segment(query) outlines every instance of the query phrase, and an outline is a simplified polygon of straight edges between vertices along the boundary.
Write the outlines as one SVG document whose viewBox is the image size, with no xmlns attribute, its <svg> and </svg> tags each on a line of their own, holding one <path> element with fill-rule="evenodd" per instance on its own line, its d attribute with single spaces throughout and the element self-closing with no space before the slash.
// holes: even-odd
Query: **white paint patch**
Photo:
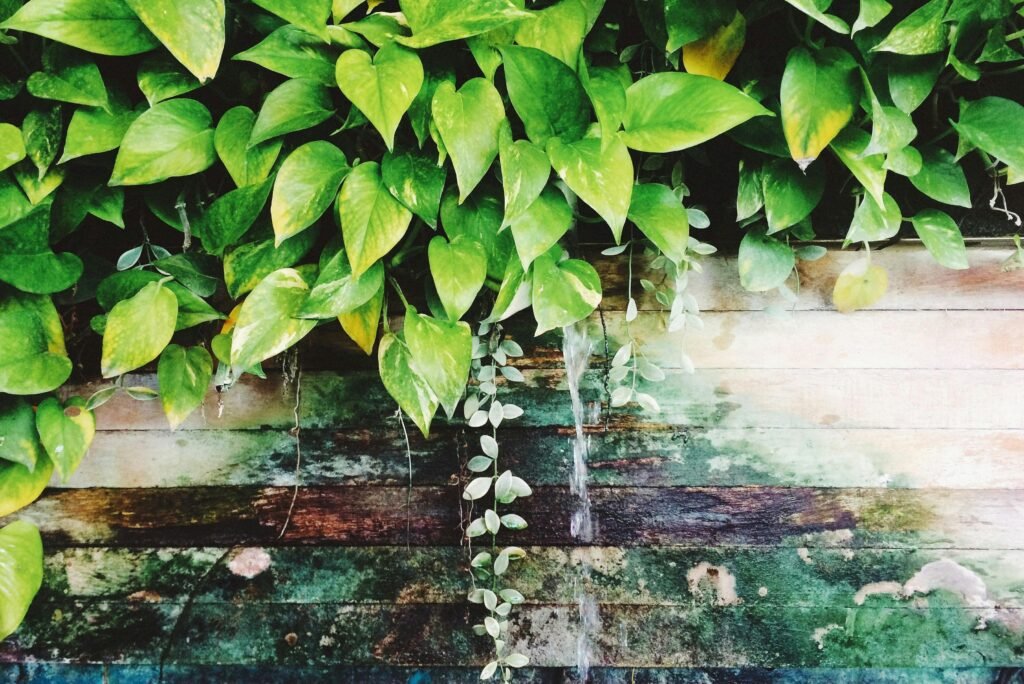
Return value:
<svg viewBox="0 0 1024 684">
<path fill-rule="evenodd" d="M 869 596 L 887 594 L 895 598 L 900 598 L 903 594 L 903 584 L 893 581 L 881 581 L 867 584 L 860 588 L 854 596 L 853 600 L 856 605 L 863 605 Z"/>
<path fill-rule="evenodd" d="M 705 561 L 688 570 L 687 575 L 688 587 L 691 594 L 697 596 L 703 595 L 704 591 L 701 586 L 705 581 L 710 585 L 716 596 L 716 605 L 721 606 L 738 605 L 743 602 L 736 592 L 736 580 L 734 576 L 726 567 L 712 565 Z"/>
<path fill-rule="evenodd" d="M 764 597 L 768 595 L 768 590 L 766 586 L 761 586 L 758 590 L 758 594 L 760 597 Z"/>
<path fill-rule="evenodd" d="M 814 560 L 810 556 L 808 547 L 800 547 L 796 550 L 799 557 L 805 564 L 810 565 L 814 565 Z"/>
<path fill-rule="evenodd" d="M 264 572 L 271 566 L 271 557 L 263 548 L 255 547 L 248 547 L 235 554 L 228 563 L 229 570 L 234 574 L 248 579 L 252 579 Z"/>
<path fill-rule="evenodd" d="M 824 650 L 824 641 L 827 635 L 833 631 L 837 630 L 842 631 L 843 629 L 839 624 L 831 623 L 824 627 L 816 628 L 811 636 L 811 640 L 815 642 L 819 650 Z"/>
<path fill-rule="evenodd" d="M 709 472 L 723 472 L 728 471 L 732 464 L 730 458 L 722 456 L 717 456 L 708 460 L 708 468 Z"/>
</svg>

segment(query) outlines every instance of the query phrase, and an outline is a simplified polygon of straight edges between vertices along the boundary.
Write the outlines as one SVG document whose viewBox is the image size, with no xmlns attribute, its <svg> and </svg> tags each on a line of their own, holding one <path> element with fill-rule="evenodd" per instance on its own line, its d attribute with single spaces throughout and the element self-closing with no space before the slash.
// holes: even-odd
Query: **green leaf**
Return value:
<svg viewBox="0 0 1024 684">
<path fill-rule="evenodd" d="M 954 220 L 942 211 L 931 209 L 925 209 L 910 219 L 917 234 L 931 254 L 939 264 L 952 269 L 968 269 L 968 262 L 965 244 L 959 228 Z"/>
<path fill-rule="evenodd" d="M 908 114 L 916 110 L 931 94 L 944 65 L 944 61 L 941 55 L 909 57 L 911 56 L 893 58 L 888 62 L 886 70 L 890 95 L 895 105 Z"/>
<path fill-rule="evenodd" d="M 922 55 L 940 52 L 947 47 L 947 32 L 943 20 L 949 0 L 930 0 L 901 21 L 890 31 L 886 38 L 872 48 L 872 52 L 891 52 L 903 55 Z"/>
<path fill-rule="evenodd" d="M 833 140 L 830 146 L 840 160 L 863 186 L 880 208 L 883 206 L 884 187 L 886 176 L 886 170 L 883 165 L 886 159 L 880 154 L 864 154 L 870 140 L 868 134 L 856 127 L 849 126 Z"/>
<path fill-rule="evenodd" d="M 134 296 L 146 286 L 164 278 L 161 274 L 150 271 L 135 269 L 112 274 L 103 280 L 96 289 L 97 302 L 108 312 L 117 304 Z M 168 282 L 163 285 L 174 295 L 178 305 L 178 312 L 175 330 L 183 330 L 205 322 L 223 319 L 222 315 L 201 298 L 187 288 L 176 282 Z"/>
<path fill-rule="evenodd" d="M 149 51 L 160 44 L 142 23 L 124 0 L 31 0 L 0 25 L 0 29 L 12 29 L 35 34 L 94 53 L 116 56 L 131 55 Z"/>
<path fill-rule="evenodd" d="M 0 173 L 20 161 L 26 157 L 26 152 L 21 131 L 16 127 L 7 123 L 0 123 Z"/>
<path fill-rule="evenodd" d="M 513 239 L 509 231 L 499 232 L 502 220 L 501 198 L 495 193 L 490 185 L 486 185 L 460 204 L 454 188 L 450 188 L 443 197 L 440 214 L 444 231 L 451 241 L 463 235 L 483 245 L 487 256 L 488 276 L 496 279 L 502 277 L 510 255 L 514 249 Z"/>
<path fill-rule="evenodd" d="M 628 211 L 633 187 L 633 166 L 629 152 L 618 136 L 613 141 L 603 144 L 600 139 L 589 138 L 570 144 L 562 143 L 558 138 L 552 138 L 547 145 L 547 152 L 553 168 L 566 185 L 608 223 L 617 242 L 619 242 Z"/>
<path fill-rule="evenodd" d="M 405 234 L 412 219 L 412 214 L 390 194 L 382 182 L 379 165 L 375 162 L 367 162 L 354 168 L 345 180 L 338 198 L 338 207 L 344 244 L 355 276 L 359 276 L 396 246 Z"/>
<path fill-rule="evenodd" d="M 822 7 L 827 8 L 830 3 L 830 0 L 823 2 L 820 0 L 785 0 L 791 5 L 823 25 L 836 32 L 844 35 L 850 33 L 850 28 L 843 20 L 833 15 L 827 14 L 823 11 Z"/>
<path fill-rule="evenodd" d="M 384 298 L 384 289 L 383 282 L 377 293 L 366 302 L 350 312 L 339 315 L 339 321 L 346 334 L 368 355 L 372 354 L 373 348 L 375 342 L 380 321 Z"/>
<path fill-rule="evenodd" d="M 914 147 L 907 145 L 907 146 L 891 150 L 885 157 L 884 168 L 909 178 L 915 176 L 921 171 L 923 164 L 923 159 L 921 153 Z"/>
<path fill-rule="evenodd" d="M 289 23 L 327 42 L 331 39 L 326 26 L 331 14 L 331 0 L 252 0 L 255 4 L 280 17 Z"/>
<path fill-rule="evenodd" d="M 781 84 L 781 113 L 784 134 L 792 157 L 802 168 L 806 168 L 850 121 L 860 94 L 857 78 L 856 63 L 848 53 L 838 48 L 824 48 L 813 53 L 801 46 L 789 52 Z"/>
<path fill-rule="evenodd" d="M 42 584 L 43 576 L 43 547 L 38 529 L 30 523 L 18 520 L 10 523 L 0 530 L 0 640 L 5 639 L 19 627 Z M 0 497 L 0 506 L 4 505 L 1 499 L 7 497 Z M 6 493 L 5 488 L 0 488 L 2 492 Z"/>
<path fill-rule="evenodd" d="M 79 53 L 64 49 L 56 51 L 47 70 L 31 74 L 26 83 L 26 88 L 30 94 L 38 98 L 91 106 L 108 108 L 107 90 L 99 70 L 95 63 Z"/>
<path fill-rule="evenodd" d="M 738 258 L 738 268 L 741 285 L 750 292 L 761 292 L 771 290 L 783 285 L 795 267 L 795 256 L 791 247 L 785 243 L 765 234 L 764 229 L 750 229 L 740 243 Z"/>
<path fill-rule="evenodd" d="M 460 235 L 449 242 L 442 236 L 433 237 L 428 246 L 428 257 L 430 270 L 438 295 L 449 320 L 458 321 L 471 307 L 487 276 L 487 253 L 482 244 L 465 235 Z"/>
<path fill-rule="evenodd" d="M 533 270 L 525 274 L 517 254 L 513 254 L 507 261 L 507 266 L 498 292 L 491 313 L 486 320 L 490 322 L 503 320 L 529 307 L 532 300 L 532 280 Z"/>
<path fill-rule="evenodd" d="M 1024 106 L 1012 100 L 1000 97 L 991 96 L 976 100 L 962 102 L 959 120 L 953 124 L 962 140 L 966 140 L 972 145 L 986 152 L 1012 168 L 1024 169 L 1024 147 L 1021 143 L 1021 132 L 1024 128 Z"/>
<path fill-rule="evenodd" d="M 217 154 L 238 188 L 260 183 L 269 176 L 278 157 L 282 144 L 280 138 L 249 146 L 256 115 L 246 106 L 236 106 L 225 112 L 215 128 L 214 143 Z"/>
<path fill-rule="evenodd" d="M 585 60 L 581 59 L 579 63 L 579 74 L 581 82 L 590 99 L 600 126 L 602 140 L 611 141 L 621 126 L 626 111 L 626 88 L 632 84 L 631 74 L 624 65 L 620 68 L 600 67 L 588 67 Z"/>
<path fill-rule="evenodd" d="M 902 220 L 902 216 L 900 208 L 890 194 L 884 193 L 882 208 L 872 200 L 862 198 L 856 209 L 845 242 L 881 241 L 897 236 Z"/>
<path fill-rule="evenodd" d="M 190 0 L 184 3 L 177 0 L 125 0 L 138 17 L 178 61 L 182 63 L 200 82 L 209 81 L 216 75 L 225 43 L 225 9 L 224 0 Z"/>
<path fill-rule="evenodd" d="M 551 171 L 551 165 L 543 148 L 527 140 L 513 141 L 509 126 L 505 124 L 499 133 L 499 157 L 504 197 L 504 215 L 501 226 L 509 225 L 513 220 L 522 215 L 537 198 L 546 185 Z"/>
<path fill-rule="evenodd" d="M 805 174 L 787 160 L 777 160 L 764 166 L 762 172 L 762 190 L 764 197 L 766 216 L 770 233 L 774 233 L 794 225 L 807 217 L 820 201 L 824 192 L 825 178 L 821 168 L 816 167 Z"/>
<path fill-rule="evenodd" d="M 66 483 L 77 468 L 88 450 L 95 435 L 95 417 L 92 411 L 86 408 L 86 401 L 80 397 L 71 397 L 63 407 L 55 397 L 49 397 L 39 404 L 35 417 L 35 425 L 42 443 L 62 482 Z"/>
<path fill-rule="evenodd" d="M 310 128 L 319 124 L 331 117 L 335 112 L 327 89 L 316 81 L 308 78 L 296 78 L 286 81 L 269 93 L 262 106 L 253 127 L 248 145 L 250 148 L 271 139 L 285 134 Z"/>
<path fill-rule="evenodd" d="M 559 60 L 538 49 L 527 47 L 505 46 L 501 49 L 509 98 L 516 112 L 524 124 L 527 136 L 532 142 L 543 145 L 549 138 L 556 137 L 565 142 L 573 142 L 583 137 L 591 120 L 591 109 L 588 97 L 574 71 Z"/>
<path fill-rule="evenodd" d="M 336 198 L 343 180 L 350 170 L 344 153 L 332 144 L 321 140 L 302 145 L 289 155 L 277 173 L 271 204 L 271 217 L 277 244 L 307 228 L 320 218 Z"/>
<path fill-rule="evenodd" d="M 464 201 L 485 175 L 497 155 L 499 133 L 505 118 L 504 106 L 499 93 L 490 82 L 482 78 L 468 80 L 457 92 L 451 83 L 443 82 L 438 86 L 432 101 L 433 119 L 454 166 L 459 192 L 459 202 Z"/>
<path fill-rule="evenodd" d="M 266 276 L 279 269 L 293 266 L 309 252 L 319 236 L 319 231 L 314 227 L 304 231 L 276 246 L 271 231 L 266 231 L 267 239 L 255 239 L 228 250 L 224 258 L 224 278 L 229 295 L 235 299 L 252 290 Z"/>
<path fill-rule="evenodd" d="M 78 281 L 83 271 L 82 259 L 71 253 L 54 254 L 48 243 L 51 202 L 47 200 L 31 210 L 28 214 L 0 230 L 0 280 L 8 283 L 20 290 L 37 294 L 50 294 L 66 290 Z"/>
<path fill-rule="evenodd" d="M 336 67 L 336 80 L 341 91 L 377 129 L 389 150 L 394 149 L 394 136 L 401 120 L 411 105 L 423 84 L 424 74 L 422 63 L 417 53 L 394 43 L 390 43 L 379 49 L 372 59 L 365 50 L 349 50 L 341 54 Z"/>
<path fill-rule="evenodd" d="M 201 346 L 185 347 L 172 343 L 161 353 L 157 369 L 162 407 L 172 430 L 177 429 L 192 412 L 202 404 L 211 381 L 213 370 L 213 361 L 208 351 Z"/>
<path fill-rule="evenodd" d="M 628 217 L 672 262 L 678 265 L 684 259 L 689 239 L 689 225 L 687 213 L 680 200 L 668 186 L 654 183 L 635 185 L 633 192 Z"/>
<path fill-rule="evenodd" d="M 439 209 L 447 173 L 444 166 L 440 166 L 427 157 L 412 152 L 386 153 L 383 157 L 381 164 L 382 181 L 394 197 L 431 227 L 436 229 Z"/>
<path fill-rule="evenodd" d="M 20 464 L 33 471 L 38 461 L 43 458 L 44 450 L 37 433 L 35 415 L 31 406 L 23 398 L 0 396 L 0 456 L 0 464 L 4 461 Z"/>
<path fill-rule="evenodd" d="M 511 222 L 511 230 L 524 271 L 535 259 L 548 252 L 571 227 L 573 220 L 573 211 L 562 192 L 553 186 L 548 186 L 536 200 L 521 214 Z"/>
<path fill-rule="evenodd" d="M 690 74 L 665 72 L 644 77 L 626 89 L 626 109 L 623 121 L 624 129 L 623 140 L 631 149 L 660 153 L 687 149 L 711 139 L 754 117 L 772 114 L 755 100 L 728 84 L 710 77 Z"/>
<path fill-rule="evenodd" d="M 256 45 L 249 49 L 235 55 L 232 59 L 254 63 L 290 78 L 303 77 L 313 79 L 326 86 L 336 85 L 335 74 L 336 52 L 321 39 L 291 25 L 286 25 L 277 29 Z"/>
<path fill-rule="evenodd" d="M 952 154 L 945 149 L 933 146 L 922 149 L 922 167 L 918 173 L 910 177 L 910 181 L 918 191 L 937 201 L 952 205 L 968 208 L 972 206 L 970 191 L 963 170 L 956 162 Z"/>
<path fill-rule="evenodd" d="M 204 248 L 212 254 L 219 255 L 243 236 L 253 225 L 261 213 L 270 194 L 272 183 L 268 178 L 261 183 L 244 186 L 228 192 L 215 200 L 196 222 L 197 232 L 201 235 Z"/>
<path fill-rule="evenodd" d="M 397 41 L 412 48 L 423 48 L 484 33 L 521 18 L 529 18 L 530 14 L 519 8 L 510 0 L 475 0 L 471 4 L 458 0 L 400 0 L 399 5 L 413 33 L 411 37 L 398 36 Z"/>
<path fill-rule="evenodd" d="M 200 81 L 175 61 L 162 56 L 149 56 L 140 63 L 137 73 L 137 81 L 140 89 L 151 106 L 163 101 L 198 89 L 201 85 Z"/>
<path fill-rule="evenodd" d="M 211 127 L 212 121 L 209 111 L 201 103 L 188 99 L 176 99 L 160 103 L 143 113 L 131 123 L 121 143 L 109 185 L 140 185 L 157 183 L 172 177 L 187 176 L 205 171 L 215 162 L 214 133 Z"/>
<path fill-rule="evenodd" d="M 861 30 L 875 26 L 890 13 L 892 9 L 892 5 L 885 0 L 860 0 L 860 6 L 858 15 L 850 31 L 851 35 L 855 34 Z"/>
<path fill-rule="evenodd" d="M 308 296 L 311 290 L 299 272 L 289 267 L 274 271 L 260 282 L 242 304 L 232 335 L 231 362 L 235 368 L 248 368 L 289 348 L 298 342 L 315 327 L 317 321 L 294 318 Z"/>
<path fill-rule="evenodd" d="M 34 109 L 25 116 L 22 126 L 22 133 L 27 155 L 32 161 L 38 171 L 38 178 L 42 180 L 47 170 L 55 159 L 61 145 L 62 123 L 61 110 L 60 105 L 45 109 Z"/>
<path fill-rule="evenodd" d="M 16 292 L 5 292 L 0 298 L 0 392 L 9 394 L 26 395 L 38 394 L 54 390 L 63 384 L 71 374 L 72 364 L 67 355 L 60 317 L 49 297 Z"/>
<path fill-rule="evenodd" d="M 129 299 L 118 302 L 109 313 L 103 337 L 101 366 L 103 378 L 115 377 L 140 367 L 157 358 L 170 341 L 174 333 L 178 311 L 178 302 L 173 293 L 157 281 L 145 286 Z"/>
<path fill-rule="evenodd" d="M 762 209 L 764 204 L 763 181 L 762 170 L 760 166 L 751 164 L 745 160 L 741 160 L 739 166 L 736 207 L 737 214 L 736 221 L 741 222 L 753 216 Z"/>
<path fill-rule="evenodd" d="M 116 102 L 112 103 L 112 114 L 100 109 L 76 109 L 72 115 L 62 155 L 59 164 L 84 156 L 106 152 L 118 148 L 129 127 L 141 113 Z"/>
<path fill-rule="evenodd" d="M 423 85 L 408 110 L 408 116 L 420 149 L 431 134 L 432 114 L 432 101 L 437 88 L 442 82 L 448 82 L 454 85 L 455 79 L 454 72 L 449 68 L 429 68 L 425 70 Z"/>
<path fill-rule="evenodd" d="M 413 364 L 412 355 L 405 343 L 392 333 L 386 333 L 381 340 L 378 351 L 378 363 L 380 375 L 385 388 L 402 410 L 411 417 L 424 436 L 429 436 L 430 424 L 439 405 L 439 401 L 425 379 L 419 373 Z"/>
<path fill-rule="evenodd" d="M 706 2 L 702 0 L 664 0 L 666 26 L 668 38 L 665 48 L 666 52 L 674 52 L 682 47 L 709 35 L 719 28 L 729 23 L 735 15 L 736 9 L 734 0 L 717 0 L 713 2 Z"/>
<path fill-rule="evenodd" d="M 180 253 L 155 260 L 152 263 L 159 273 L 173 276 L 177 282 L 199 297 L 209 297 L 215 294 L 220 283 L 221 262 L 216 257 L 194 251 Z M 179 298 L 179 320 L 184 309 L 181 298 Z"/>
<path fill-rule="evenodd" d="M 861 154 L 870 155 L 882 153 L 890 153 L 906 147 L 917 136 L 917 130 L 910 116 L 896 107 L 883 105 L 876 96 L 866 74 L 863 74 L 863 83 L 871 104 L 872 130 L 870 142 Z"/>
<path fill-rule="evenodd" d="M 887 272 L 879 266 L 871 266 L 869 258 L 863 258 L 855 261 L 846 267 L 838 277 L 833 290 L 833 302 L 837 310 L 843 313 L 848 313 L 870 306 L 879 300 L 885 294 L 888 284 Z"/>
<path fill-rule="evenodd" d="M 581 0 L 561 0 L 555 4 L 542 10 L 530 12 L 531 18 L 517 22 L 514 39 L 517 44 L 525 47 L 539 49 L 574 69 L 581 50 L 584 38 L 589 28 L 588 14 Z"/>
<path fill-rule="evenodd" d="M 454 322 L 438 320 L 409 309 L 406 313 L 404 325 L 405 340 L 412 357 L 413 367 L 426 382 L 449 418 L 453 417 L 458 403 L 465 391 L 472 360 L 472 333 L 468 323 L 459 321 Z"/>
<path fill-rule="evenodd" d="M 339 250 L 323 267 L 307 298 L 295 315 L 300 318 L 331 318 L 354 312 L 374 297 L 384 286 L 384 266 L 379 260 L 358 277 L 354 276 L 347 256 L 344 250 Z"/>
<path fill-rule="evenodd" d="M 532 301 L 537 327 L 536 336 L 554 328 L 567 326 L 584 319 L 592 313 L 600 303 L 602 296 L 600 277 L 594 268 L 587 262 L 575 259 L 558 261 L 558 255 L 561 251 L 561 247 L 555 247 L 549 252 L 537 258 L 533 265 Z"/>
</svg>

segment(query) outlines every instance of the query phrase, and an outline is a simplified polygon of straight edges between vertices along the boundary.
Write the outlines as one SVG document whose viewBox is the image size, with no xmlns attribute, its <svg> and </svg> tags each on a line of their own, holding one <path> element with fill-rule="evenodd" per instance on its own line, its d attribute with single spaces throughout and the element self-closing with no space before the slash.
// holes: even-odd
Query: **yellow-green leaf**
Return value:
<svg viewBox="0 0 1024 684">
<path fill-rule="evenodd" d="M 103 336 L 101 366 L 103 377 L 108 378 L 117 376 L 140 367 L 157 358 L 170 341 L 174 333 L 178 311 L 178 302 L 174 294 L 159 282 L 151 282 L 142 288 L 133 297 L 118 302 L 109 313 Z"/>
<path fill-rule="evenodd" d="M 296 269 L 285 268 L 273 272 L 261 281 L 242 304 L 232 335 L 231 358 L 232 366 L 239 369 L 246 369 L 291 347 L 299 341 L 315 327 L 317 321 L 293 318 L 309 295 L 310 287 Z"/>
<path fill-rule="evenodd" d="M 460 321 L 445 321 L 426 316 L 411 309 L 406 312 L 404 328 L 405 339 L 412 357 L 412 363 L 417 372 L 426 382 L 449 418 L 453 417 L 457 405 L 465 391 L 472 358 L 472 333 L 468 323 Z"/>
<path fill-rule="evenodd" d="M 109 185 L 140 185 L 157 183 L 172 177 L 187 176 L 205 171 L 215 162 L 214 137 L 211 114 L 201 103 L 188 99 L 174 99 L 159 103 L 135 119 L 127 129 L 118 151 Z"/>
<path fill-rule="evenodd" d="M 94 413 L 87 408 L 85 399 L 78 397 L 71 397 L 63 406 L 55 397 L 49 397 L 39 404 L 35 418 L 36 427 L 41 441 L 62 482 L 66 482 L 77 468 L 91 445 L 96 430 Z"/>
<path fill-rule="evenodd" d="M 551 138 L 546 148 L 553 168 L 571 190 L 598 213 L 609 225 L 615 238 L 619 242 L 628 211 L 633 185 L 633 164 L 628 150 L 617 135 L 613 141 L 603 145 L 600 139 L 588 138 L 567 145 L 557 138 Z"/>
<path fill-rule="evenodd" d="M 289 155 L 277 173 L 271 203 L 271 217 L 277 244 L 309 227 L 329 208 L 336 197 L 342 181 L 350 170 L 344 153 L 332 144 L 325 141 L 314 141 L 301 146 Z"/>
<path fill-rule="evenodd" d="M 212 79 L 217 73 L 225 42 L 225 9 L 224 0 L 125 0 L 142 22 L 163 44 L 174 57 L 202 82 Z"/>
<path fill-rule="evenodd" d="M 886 292 L 888 285 L 888 274 L 882 267 L 871 265 L 869 258 L 861 258 L 848 265 L 838 277 L 833 290 L 833 301 L 837 310 L 843 313 L 847 313 L 871 306 L 879 300 Z"/>
<path fill-rule="evenodd" d="M 358 277 L 397 245 L 405 234 L 412 220 L 412 213 L 391 195 L 383 184 L 378 162 L 367 162 L 354 168 L 345 180 L 338 198 L 338 209 L 344 243 L 354 276 Z"/>
<path fill-rule="evenodd" d="M 389 150 L 394 149 L 394 136 L 401 120 L 411 105 L 423 84 L 424 74 L 422 63 L 417 53 L 393 42 L 379 49 L 373 59 L 365 50 L 348 50 L 339 57 L 336 68 L 336 80 L 342 94 L 354 104 L 379 132 Z"/>
<path fill-rule="evenodd" d="M 683 65 L 688 73 L 707 76 L 723 81 L 737 60 L 745 44 L 746 22 L 743 14 L 737 11 L 732 21 L 716 30 L 710 35 L 684 46 L 682 51 Z"/>
<path fill-rule="evenodd" d="M 383 282 L 376 294 L 365 303 L 352 311 L 338 316 L 339 322 L 345 332 L 367 355 L 371 355 L 379 327 L 384 297 L 384 287 Z"/>
<path fill-rule="evenodd" d="M 498 139 L 501 126 L 505 118 L 504 104 L 495 86 L 484 78 L 475 78 L 468 81 L 457 91 L 452 83 L 443 82 L 437 87 L 432 102 L 432 109 L 434 122 L 446 149 L 451 156 L 456 175 L 460 203 L 465 200 L 485 175 L 498 153 Z"/>
<path fill-rule="evenodd" d="M 158 365 L 158 374 L 159 388 L 162 407 L 172 430 L 176 429 L 193 411 L 201 405 L 209 387 L 213 369 L 213 362 L 209 352 L 202 346 L 185 347 L 172 343 L 162 352 Z"/>
<path fill-rule="evenodd" d="M 788 57 L 781 84 L 781 110 L 783 129 L 792 158 L 804 169 L 811 164 L 851 119 L 860 94 L 856 64 L 849 54 L 839 48 L 826 48 L 812 52 L 805 48 L 799 47 L 791 51 Z"/>
<path fill-rule="evenodd" d="M 43 577 L 43 547 L 38 529 L 30 523 L 23 521 L 15 521 L 0 529 L 0 640 L 5 639 L 16 630 L 24 618 L 31 603 L 41 586 Z M 0 474 L 0 482 L 4 478 Z"/>
<path fill-rule="evenodd" d="M 380 343 L 378 351 L 378 363 L 380 375 L 385 388 L 403 411 L 411 417 L 424 436 L 428 436 L 431 422 L 439 404 L 438 399 L 425 380 L 414 367 L 412 355 L 406 344 L 393 334 L 386 333 Z"/>
</svg>

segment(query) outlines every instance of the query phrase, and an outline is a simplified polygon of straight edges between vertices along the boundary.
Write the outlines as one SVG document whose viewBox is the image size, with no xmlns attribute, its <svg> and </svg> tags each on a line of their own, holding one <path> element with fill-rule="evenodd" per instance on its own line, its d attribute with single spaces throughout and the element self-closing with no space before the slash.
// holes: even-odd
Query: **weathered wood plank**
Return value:
<svg viewBox="0 0 1024 684">
<path fill-rule="evenodd" d="M 786 485 L 824 487 L 869 487 L 989 489 L 1024 489 L 1024 432 L 1016 430 L 838 429 L 655 427 L 643 430 L 606 429 L 596 426 L 588 428 L 590 484 L 595 487 L 624 486 Z M 54 479 L 54 487 L 155 487 L 245 485 L 295 485 L 296 437 L 287 429 L 262 430 L 99 431 L 87 458 L 66 486 Z M 371 430 L 304 429 L 300 432 L 302 459 L 298 480 L 303 485 L 358 484 L 401 485 L 409 480 L 405 439 L 397 420 L 386 420 Z M 570 481 L 573 427 L 548 427 L 501 430 L 502 463 L 536 485 L 558 485 Z M 442 485 L 451 482 L 477 448 L 473 431 L 454 427 L 437 429 L 429 440 L 414 431 L 408 435 L 413 479 L 418 485 Z"/>
<path fill-rule="evenodd" d="M 284 538 L 277 539 L 292 504 L 293 489 L 277 487 L 203 487 L 199 488 L 51 490 L 18 515 L 40 527 L 47 545 L 54 546 L 110 544 L 129 546 L 192 546 L 246 544 L 436 545 L 460 543 L 460 489 L 456 487 L 392 487 L 339 486 L 300 488 Z M 623 546 L 672 544 L 695 545 L 774 545 L 798 535 L 855 528 L 858 547 L 1024 549 L 1024 512 L 1018 492 L 1010 490 L 929 490 L 829 489 L 768 487 L 640 488 L 598 488 L 591 492 L 596 544 Z M 575 545 L 569 531 L 576 500 L 566 487 L 545 487 L 516 502 L 516 508 L 532 525 L 516 535 L 520 544 Z"/>
</svg>

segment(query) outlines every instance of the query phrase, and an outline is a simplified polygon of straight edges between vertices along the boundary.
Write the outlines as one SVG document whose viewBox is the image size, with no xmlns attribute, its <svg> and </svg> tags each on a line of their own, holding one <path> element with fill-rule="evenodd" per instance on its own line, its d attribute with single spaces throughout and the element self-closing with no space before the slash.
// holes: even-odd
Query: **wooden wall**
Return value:
<svg viewBox="0 0 1024 684">
<path fill-rule="evenodd" d="M 846 316 L 829 310 L 831 282 L 853 255 L 839 252 L 804 267 L 798 301 L 791 312 L 764 311 L 767 298 L 739 291 L 731 258 L 712 259 L 692 287 L 705 312 L 705 331 L 687 334 L 684 344 L 700 370 L 692 377 L 680 370 L 680 336 L 666 333 L 655 303 L 644 298 L 636 327 L 669 378 L 646 388 L 663 406 L 660 415 L 606 407 L 590 425 L 592 498 L 598 533 L 592 546 L 579 546 L 569 533 L 572 418 L 556 334 L 534 339 L 521 324 L 510 329 L 527 351 L 524 385 L 503 390 L 527 415 L 500 433 L 505 461 L 533 484 L 538 495 L 515 504 L 531 525 L 514 537 L 533 554 L 512 576 L 530 602 L 520 610 L 514 642 L 533 661 L 519 682 L 571 682 L 578 627 L 573 581 L 581 562 L 591 563 L 602 628 L 594 646 L 596 682 L 1010 682 L 1024 659 L 1024 271 L 1001 272 L 1008 249 L 974 247 L 969 272 L 945 271 L 918 247 L 892 247 L 874 255 L 890 272 L 891 292 L 873 309 Z M 96 442 L 77 475 L 20 514 L 41 527 L 48 556 L 45 584 L 22 629 L 0 645 L 0 681 L 121 682 L 474 682 L 488 642 L 471 634 L 459 483 L 474 435 L 462 425 L 439 425 L 429 441 L 412 434 L 412 490 L 400 426 L 372 368 L 332 328 L 319 330 L 303 348 L 301 377 L 289 383 L 276 371 L 215 397 L 178 432 L 169 432 L 157 405 L 119 398 L 100 409 Z M 606 264 L 603 310 L 591 322 L 600 352 L 623 340 L 624 273 Z M 606 402 L 602 353 L 585 379 L 585 400 Z M 289 525 L 283 530 L 296 482 L 300 485 Z M 142 372 L 131 383 L 155 385 L 155 376 Z M 296 439 L 303 458 L 296 480 Z"/>
</svg>

